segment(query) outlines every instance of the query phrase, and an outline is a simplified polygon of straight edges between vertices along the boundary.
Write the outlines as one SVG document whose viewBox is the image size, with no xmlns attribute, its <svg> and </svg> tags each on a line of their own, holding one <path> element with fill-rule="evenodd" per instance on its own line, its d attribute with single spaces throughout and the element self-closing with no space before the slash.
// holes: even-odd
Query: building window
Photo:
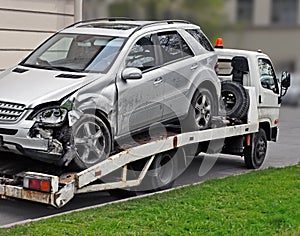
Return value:
<svg viewBox="0 0 300 236">
<path fill-rule="evenodd" d="M 245 23 L 249 24 L 253 22 L 254 3 L 254 0 L 238 0 L 237 3 L 237 18 L 239 22 Z"/>
<path fill-rule="evenodd" d="M 298 20 L 298 0 L 273 0 L 272 5 L 272 22 L 273 24 L 284 25 L 296 25 Z"/>
</svg>

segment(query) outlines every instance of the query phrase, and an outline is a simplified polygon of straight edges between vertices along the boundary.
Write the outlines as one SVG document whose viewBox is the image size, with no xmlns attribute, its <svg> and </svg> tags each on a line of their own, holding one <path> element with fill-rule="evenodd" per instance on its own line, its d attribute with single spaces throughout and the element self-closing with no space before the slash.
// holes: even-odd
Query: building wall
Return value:
<svg viewBox="0 0 300 236">
<path fill-rule="evenodd" d="M 276 24 L 272 23 L 272 0 L 253 0 L 253 19 L 246 25 L 239 21 L 237 16 L 238 4 L 238 0 L 226 0 L 224 11 L 227 18 L 227 24 L 226 24 L 223 36 L 226 47 L 237 48 L 252 50 L 256 50 L 260 49 L 270 55 L 277 70 L 278 73 L 284 70 L 288 70 L 294 72 L 300 72 L 300 53 L 297 51 L 300 37 L 300 1 L 298 1 L 298 8 L 294 10 L 297 12 L 298 20 L 293 24 Z"/>
<path fill-rule="evenodd" d="M 74 22 L 74 0 L 0 0 L 0 7 L 0 70 L 2 70 L 14 66 L 30 53 L 36 47 L 47 38 L 58 30 Z"/>
</svg>

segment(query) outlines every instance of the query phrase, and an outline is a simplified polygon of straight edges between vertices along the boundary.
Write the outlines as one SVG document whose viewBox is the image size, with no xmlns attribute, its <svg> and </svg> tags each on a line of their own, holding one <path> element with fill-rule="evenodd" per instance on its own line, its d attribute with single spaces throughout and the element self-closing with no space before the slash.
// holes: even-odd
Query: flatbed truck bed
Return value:
<svg viewBox="0 0 300 236">
<path fill-rule="evenodd" d="M 225 121 L 223 127 L 185 133 L 169 133 L 164 136 L 159 136 L 152 140 L 143 140 L 137 145 L 130 146 L 130 144 L 125 145 L 125 150 L 119 152 L 111 156 L 107 159 L 85 170 L 78 172 L 64 172 L 56 168 L 50 169 L 44 165 L 23 165 L 21 159 L 15 159 L 1 158 L 0 179 L 0 198 L 14 198 L 32 201 L 50 205 L 59 208 L 63 206 L 71 200 L 76 194 L 116 189 L 129 188 L 135 187 L 140 185 L 150 167 L 152 162 L 157 154 L 174 150 L 192 144 L 200 143 L 213 140 L 224 139 L 231 137 L 251 135 L 257 133 L 259 129 L 257 103 L 254 88 L 248 87 L 250 99 L 250 109 L 249 107 L 247 122 L 243 124 L 225 126 Z M 127 172 L 127 167 L 130 163 L 141 160 L 147 158 L 147 160 L 139 175 L 136 179 L 128 179 Z M 119 181 L 102 183 L 97 181 L 115 171 L 121 169 L 121 177 Z M 38 190 L 35 189 L 35 184 L 39 186 Z M 16 166 L 12 166 L 15 160 Z"/>
</svg>

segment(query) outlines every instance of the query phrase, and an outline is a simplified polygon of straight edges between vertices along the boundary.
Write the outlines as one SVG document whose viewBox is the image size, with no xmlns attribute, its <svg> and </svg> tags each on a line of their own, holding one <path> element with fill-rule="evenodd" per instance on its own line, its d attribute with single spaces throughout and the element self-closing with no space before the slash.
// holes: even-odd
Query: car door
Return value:
<svg viewBox="0 0 300 236">
<path fill-rule="evenodd" d="M 275 115 L 279 116 L 279 87 L 275 72 L 273 68 L 272 64 L 270 60 L 266 58 L 258 58 L 258 62 L 260 81 L 259 107 L 259 112 L 262 119 L 265 117 L 272 117 Z"/>
<path fill-rule="evenodd" d="M 120 77 L 117 82 L 118 96 L 118 135 L 123 135 L 129 132 L 133 132 L 137 130 L 145 128 L 156 122 L 161 121 L 163 109 L 162 105 L 164 98 L 164 91 L 162 75 L 162 69 L 158 67 L 159 60 L 157 58 L 157 50 L 154 40 L 155 35 L 148 35 L 139 39 L 131 48 L 126 58 L 126 68 L 132 67 L 140 69 L 142 72 L 142 78 L 138 80 L 127 80 L 125 81 Z"/>
<path fill-rule="evenodd" d="M 187 94 L 191 84 L 191 78 L 193 74 L 199 65 L 195 59 L 192 51 L 182 37 L 177 31 L 171 31 L 167 32 L 162 32 L 157 34 L 161 50 L 163 61 L 164 77 L 163 75 L 165 90 L 165 96 L 163 116 L 163 120 L 167 120 L 178 117 L 182 116 L 185 112 L 189 105 L 189 100 Z"/>
</svg>

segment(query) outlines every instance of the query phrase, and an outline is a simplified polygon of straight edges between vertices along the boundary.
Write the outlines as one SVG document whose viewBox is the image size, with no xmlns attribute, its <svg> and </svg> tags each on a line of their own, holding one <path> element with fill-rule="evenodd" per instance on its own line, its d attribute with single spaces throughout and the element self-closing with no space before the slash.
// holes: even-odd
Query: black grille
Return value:
<svg viewBox="0 0 300 236">
<path fill-rule="evenodd" d="M 66 74 L 62 74 L 55 76 L 58 78 L 64 78 L 77 79 L 85 77 L 84 75 L 80 75 Z"/>
<path fill-rule="evenodd" d="M 1 121 L 8 122 L 12 122 L 17 121 L 22 114 L 23 114 L 25 107 L 25 105 L 13 103 L 8 102 L 0 101 L 0 123 Z"/>
<path fill-rule="evenodd" d="M 28 70 L 20 68 L 16 68 L 12 71 L 18 73 L 24 73 L 28 71 Z"/>
</svg>

